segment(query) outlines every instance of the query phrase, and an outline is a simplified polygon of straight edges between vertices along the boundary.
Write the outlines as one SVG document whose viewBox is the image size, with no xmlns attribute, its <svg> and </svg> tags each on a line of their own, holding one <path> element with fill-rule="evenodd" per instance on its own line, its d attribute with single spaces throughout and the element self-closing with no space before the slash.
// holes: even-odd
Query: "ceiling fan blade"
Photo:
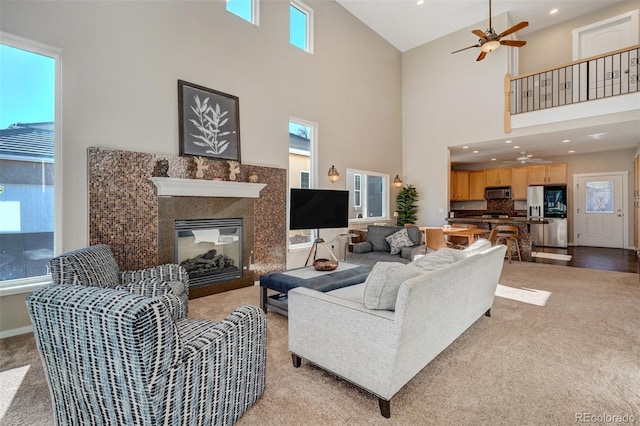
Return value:
<svg viewBox="0 0 640 426">
<path fill-rule="evenodd" d="M 476 61 L 480 61 L 484 59 L 487 53 L 483 51 L 482 51 L 476 60 Z"/>
<path fill-rule="evenodd" d="M 486 38 L 487 36 L 484 31 L 478 30 L 473 30 L 472 33 L 481 38 Z"/>
<path fill-rule="evenodd" d="M 520 47 L 525 45 L 526 43 L 526 41 L 518 40 L 504 40 L 500 41 L 500 44 L 503 45 L 515 47 Z"/>
<path fill-rule="evenodd" d="M 519 30 L 528 26 L 528 22 L 524 21 L 523 21 L 519 23 L 501 33 L 498 37 L 501 38 L 513 33 Z"/>
<path fill-rule="evenodd" d="M 455 51 L 451 52 L 451 54 L 457 53 L 471 48 L 480 47 L 480 44 L 476 44 L 476 45 L 469 46 Z"/>
</svg>

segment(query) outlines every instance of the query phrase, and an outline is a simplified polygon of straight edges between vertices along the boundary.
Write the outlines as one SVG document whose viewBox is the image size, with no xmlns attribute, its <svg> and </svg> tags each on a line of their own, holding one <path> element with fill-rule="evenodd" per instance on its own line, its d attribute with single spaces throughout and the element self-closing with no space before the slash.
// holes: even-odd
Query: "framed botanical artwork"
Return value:
<svg viewBox="0 0 640 426">
<path fill-rule="evenodd" d="M 234 96 L 184 81 L 178 79 L 179 129 L 179 144 L 181 156 L 200 156 L 226 160 L 240 161 L 239 97 Z"/>
</svg>

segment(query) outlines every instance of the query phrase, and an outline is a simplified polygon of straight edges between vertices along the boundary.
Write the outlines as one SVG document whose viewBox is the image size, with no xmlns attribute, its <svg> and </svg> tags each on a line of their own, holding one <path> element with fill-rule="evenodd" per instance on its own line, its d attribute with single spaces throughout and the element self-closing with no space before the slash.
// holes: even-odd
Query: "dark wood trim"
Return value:
<svg viewBox="0 0 640 426">
<path fill-rule="evenodd" d="M 390 418 L 391 414 L 390 409 L 390 400 L 386 400 L 382 398 L 379 397 L 378 399 L 381 415 L 386 418 Z"/>
<path fill-rule="evenodd" d="M 189 288 L 189 299 L 197 298 L 245 287 L 249 287 L 254 285 L 254 280 L 253 271 L 243 271 L 243 277 L 236 279 L 193 288 Z"/>
</svg>

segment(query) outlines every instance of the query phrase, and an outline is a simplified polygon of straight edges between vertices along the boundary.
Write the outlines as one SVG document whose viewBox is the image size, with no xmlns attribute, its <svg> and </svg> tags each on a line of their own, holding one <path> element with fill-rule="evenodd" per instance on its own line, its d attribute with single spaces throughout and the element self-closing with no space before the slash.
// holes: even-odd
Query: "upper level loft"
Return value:
<svg viewBox="0 0 640 426">
<path fill-rule="evenodd" d="M 512 77 L 508 73 L 505 78 L 505 104 L 504 131 L 509 132 L 513 129 L 556 122 L 635 110 L 640 110 L 640 87 L 639 78 L 640 44 L 584 59 L 536 72 Z"/>
</svg>

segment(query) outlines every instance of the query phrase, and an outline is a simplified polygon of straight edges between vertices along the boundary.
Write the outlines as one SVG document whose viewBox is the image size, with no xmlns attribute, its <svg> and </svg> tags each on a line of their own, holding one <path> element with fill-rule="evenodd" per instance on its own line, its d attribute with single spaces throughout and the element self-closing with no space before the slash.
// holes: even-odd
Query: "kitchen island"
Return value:
<svg viewBox="0 0 640 426">
<path fill-rule="evenodd" d="M 474 216 L 470 217 L 466 217 L 446 218 L 447 222 L 453 226 L 463 223 L 476 225 L 481 228 L 490 230 L 497 225 L 510 225 L 518 227 L 518 241 L 521 257 L 523 261 L 532 261 L 532 243 L 533 239 L 531 233 L 531 224 L 543 224 L 547 222 L 543 220 L 529 220 L 525 217 L 516 216 L 508 217 L 489 217 Z"/>
</svg>

